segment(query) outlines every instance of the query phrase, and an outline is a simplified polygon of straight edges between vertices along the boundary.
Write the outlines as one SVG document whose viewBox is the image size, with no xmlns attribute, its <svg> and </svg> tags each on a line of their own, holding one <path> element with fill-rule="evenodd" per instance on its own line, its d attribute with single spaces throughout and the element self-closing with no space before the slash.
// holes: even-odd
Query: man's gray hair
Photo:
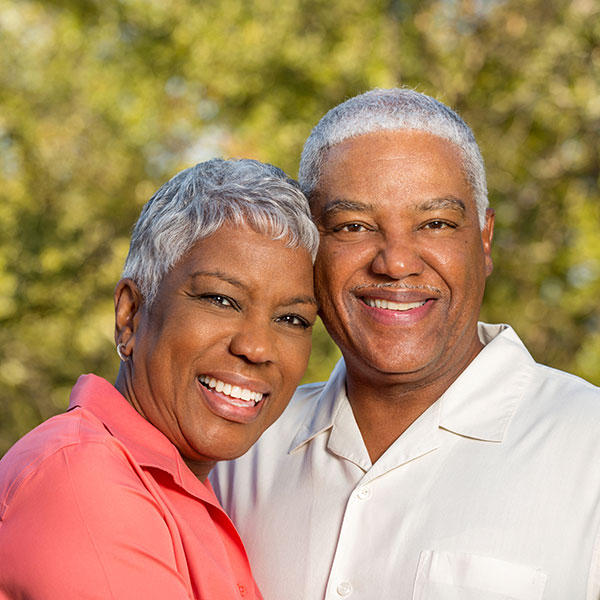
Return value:
<svg viewBox="0 0 600 600">
<path fill-rule="evenodd" d="M 229 160 L 213 159 L 182 171 L 161 187 L 144 206 L 134 229 L 122 276 L 130 278 L 138 285 L 147 305 L 151 306 L 163 277 L 196 242 L 209 236 L 227 222 L 237 226 L 245 225 L 276 240 L 285 240 L 287 248 L 306 248 L 314 261 L 318 247 L 318 232 L 311 218 L 308 203 L 297 182 L 289 177 L 279 168 L 250 159 Z"/>
<path fill-rule="evenodd" d="M 304 146 L 300 162 L 299 179 L 302 190 L 310 200 L 319 181 L 326 151 L 347 139 L 382 130 L 414 130 L 429 133 L 452 142 L 459 148 L 466 179 L 472 190 L 478 213 L 480 226 L 484 227 L 486 210 L 489 206 L 484 162 L 472 131 L 459 115 L 442 103 L 424 94 L 405 88 L 375 89 L 349 99 L 327 112 L 312 131 Z"/>
</svg>

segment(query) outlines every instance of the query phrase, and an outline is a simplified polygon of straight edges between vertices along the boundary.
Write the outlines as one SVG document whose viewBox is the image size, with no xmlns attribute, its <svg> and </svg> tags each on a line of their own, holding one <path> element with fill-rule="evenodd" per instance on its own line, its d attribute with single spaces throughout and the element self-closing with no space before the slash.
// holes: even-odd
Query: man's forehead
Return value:
<svg viewBox="0 0 600 600">
<path fill-rule="evenodd" d="M 456 208 L 464 211 L 472 197 L 472 187 L 464 170 L 461 151 L 453 142 L 426 132 L 410 130 L 395 131 L 378 131 L 345 140 L 331 147 L 324 155 L 319 179 L 311 199 L 314 213 L 320 214 L 349 209 L 364 212 L 368 211 L 370 202 L 379 205 L 384 196 L 390 195 L 400 197 L 406 193 L 419 202 L 423 209 L 434 207 Z"/>
<path fill-rule="evenodd" d="M 353 137 L 346 138 L 329 146 L 323 151 L 322 164 L 346 151 L 350 145 L 361 146 L 360 150 L 362 155 L 368 155 L 370 150 L 381 144 L 390 144 L 393 148 L 393 154 L 382 160 L 392 160 L 406 158 L 412 151 L 407 147 L 416 143 L 433 144 L 445 148 L 458 157 L 462 156 L 462 150 L 456 143 L 445 137 L 426 131 L 414 129 L 404 129 L 390 130 L 376 130 Z"/>
</svg>

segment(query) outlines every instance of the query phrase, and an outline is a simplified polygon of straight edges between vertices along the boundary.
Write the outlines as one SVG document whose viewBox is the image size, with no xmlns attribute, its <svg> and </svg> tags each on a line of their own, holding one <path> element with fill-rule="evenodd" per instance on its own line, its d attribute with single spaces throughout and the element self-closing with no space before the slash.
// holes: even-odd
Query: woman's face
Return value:
<svg viewBox="0 0 600 600">
<path fill-rule="evenodd" d="M 311 328 L 316 317 L 311 259 L 307 250 L 286 248 L 284 241 L 275 241 L 246 227 L 225 225 L 211 236 L 198 242 L 163 279 L 150 311 L 132 308 L 128 320 L 133 332 L 126 345 L 131 357 L 127 365 L 130 380 L 124 386 L 116 384 L 140 413 L 170 439 L 197 475 L 204 479 L 216 461 L 235 458 L 243 454 L 282 413 L 306 368 L 311 345 Z M 125 316 L 127 304 L 135 305 L 131 298 L 140 292 L 130 280 L 122 280 L 117 288 L 117 336 L 119 332 L 119 309 L 123 301 L 121 317 Z"/>
</svg>

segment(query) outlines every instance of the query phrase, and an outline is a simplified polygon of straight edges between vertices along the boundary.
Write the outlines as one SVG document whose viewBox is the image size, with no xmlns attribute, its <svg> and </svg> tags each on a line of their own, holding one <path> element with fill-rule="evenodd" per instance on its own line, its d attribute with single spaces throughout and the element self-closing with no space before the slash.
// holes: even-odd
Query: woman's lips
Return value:
<svg viewBox="0 0 600 600">
<path fill-rule="evenodd" d="M 268 394 L 260 392 L 244 387 L 226 382 L 207 375 L 200 375 L 197 380 L 203 396 L 208 407 L 214 414 L 227 420 L 239 423 L 248 423 L 257 418 L 261 411 Z"/>
<path fill-rule="evenodd" d="M 247 388 L 228 383 L 207 375 L 201 375 L 199 378 L 200 383 L 212 390 L 220 393 L 233 399 L 240 399 L 245 402 L 251 401 L 252 402 L 257 403 L 261 401 L 263 397 L 263 393 L 253 391 Z M 245 404 L 240 404 L 240 406 L 245 406 Z"/>
</svg>

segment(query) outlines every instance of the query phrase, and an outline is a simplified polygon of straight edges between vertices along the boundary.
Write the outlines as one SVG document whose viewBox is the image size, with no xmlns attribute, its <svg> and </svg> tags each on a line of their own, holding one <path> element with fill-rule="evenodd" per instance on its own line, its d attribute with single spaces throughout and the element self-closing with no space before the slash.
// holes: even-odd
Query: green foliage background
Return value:
<svg viewBox="0 0 600 600">
<path fill-rule="evenodd" d="M 491 203 L 496 208 L 495 272 L 489 282 L 482 318 L 512 323 L 538 360 L 568 370 L 600 384 L 600 242 L 599 231 L 600 15 L 596 0 L 339 0 L 335 2 L 320 0 L 0 0 L 0 454 L 36 423 L 65 408 L 71 386 L 81 372 L 94 372 L 113 380 L 118 365 L 113 342 L 112 292 L 127 250 L 130 229 L 144 203 L 158 186 L 180 169 L 215 155 L 252 157 L 275 163 L 295 176 L 302 143 L 322 113 L 345 98 L 375 86 L 406 85 L 431 94 L 457 109 L 474 129 L 487 162 Z M 307 380 L 325 378 L 337 353 L 319 327 Z"/>
</svg>

